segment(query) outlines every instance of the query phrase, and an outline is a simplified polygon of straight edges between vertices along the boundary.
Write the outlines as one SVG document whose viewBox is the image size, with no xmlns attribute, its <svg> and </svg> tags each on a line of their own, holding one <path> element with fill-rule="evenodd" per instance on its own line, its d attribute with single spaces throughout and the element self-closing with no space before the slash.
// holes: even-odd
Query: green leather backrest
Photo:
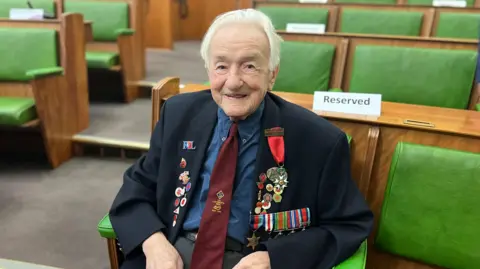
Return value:
<svg viewBox="0 0 480 269">
<path fill-rule="evenodd" d="M 397 1 L 395 0 L 334 0 L 334 3 L 341 3 L 366 4 L 380 4 L 391 5 L 395 5 Z"/>
<path fill-rule="evenodd" d="M 433 6 L 433 0 L 407 0 L 407 4 L 410 5 L 418 5 L 429 6 Z M 466 0 L 467 4 L 467 6 L 473 6 L 475 0 Z"/>
<path fill-rule="evenodd" d="M 129 10 L 128 3 L 124 2 L 104 1 L 73 0 L 65 0 L 65 12 L 73 12 L 82 13 L 84 17 L 84 20 L 92 21 L 92 25 L 93 37 L 95 41 L 116 41 L 117 37 L 116 30 L 129 28 Z"/>
<path fill-rule="evenodd" d="M 327 27 L 328 17 L 328 9 L 320 8 L 313 8 L 291 7 L 280 7 L 266 6 L 257 8 L 260 11 L 267 15 L 271 19 L 274 26 L 276 30 L 285 30 L 288 23 L 306 23 L 325 24 Z"/>
<path fill-rule="evenodd" d="M 380 93 L 384 101 L 463 109 L 466 109 L 468 104 L 473 83 L 476 67 L 477 52 L 466 50 L 433 49 L 404 47 L 363 45 L 356 46 L 349 89 L 350 92 L 365 93 Z"/>
<path fill-rule="evenodd" d="M 10 9 L 13 8 L 29 8 L 26 0 L 0 0 L 0 18 L 8 18 L 10 13 Z M 55 4 L 53 0 L 30 0 L 32 4 L 33 7 L 37 9 L 44 9 L 44 12 L 47 13 L 54 15 L 55 13 Z"/>
<path fill-rule="evenodd" d="M 420 34 L 423 16 L 423 12 L 399 11 L 376 10 L 350 9 L 344 9 L 341 16 L 341 23 L 340 32 L 350 33 L 373 34 L 395 35 L 412 36 L 419 36 Z"/>
<path fill-rule="evenodd" d="M 480 13 L 463 13 L 445 12 L 440 13 L 438 24 L 435 35 L 437 37 L 454 38 L 479 39 Z"/>
<path fill-rule="evenodd" d="M 392 161 L 377 233 L 374 246 L 385 251 L 445 268 L 456 269 L 478 268 L 480 264 L 480 235 L 479 231 L 480 217 L 480 154 L 415 144 L 400 142 L 396 147 Z"/>
<path fill-rule="evenodd" d="M 289 41 L 282 42 L 281 50 L 280 67 L 279 73 L 273 88 L 274 91 L 279 91 L 303 93 L 312 93 L 315 91 L 324 91 L 328 90 L 329 86 L 333 58 L 335 53 L 335 46 L 330 44 Z"/>
<path fill-rule="evenodd" d="M 21 28 L 0 28 L 0 57 L 1 61 L 0 66 L 0 81 L 27 81 L 31 78 L 25 72 L 35 69 L 55 67 L 58 66 L 57 43 L 57 34 L 55 30 L 51 29 L 43 29 L 39 28 L 35 29 Z"/>
</svg>

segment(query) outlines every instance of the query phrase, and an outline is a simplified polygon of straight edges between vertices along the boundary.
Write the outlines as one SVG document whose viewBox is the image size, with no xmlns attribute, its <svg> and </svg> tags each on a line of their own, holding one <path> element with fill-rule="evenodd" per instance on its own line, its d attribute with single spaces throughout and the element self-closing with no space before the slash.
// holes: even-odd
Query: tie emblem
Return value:
<svg viewBox="0 0 480 269">
<path fill-rule="evenodd" d="M 222 206 L 224 203 L 224 202 L 220 200 L 224 197 L 224 193 L 221 191 L 220 191 L 216 193 L 217 199 L 216 201 L 213 201 L 214 205 L 212 209 L 212 212 L 219 213 L 221 213 Z"/>
</svg>

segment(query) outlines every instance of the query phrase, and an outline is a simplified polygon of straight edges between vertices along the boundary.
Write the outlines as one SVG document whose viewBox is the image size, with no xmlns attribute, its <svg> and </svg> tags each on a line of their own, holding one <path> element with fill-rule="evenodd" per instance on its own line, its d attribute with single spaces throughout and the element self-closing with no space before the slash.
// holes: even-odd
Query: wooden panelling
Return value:
<svg viewBox="0 0 480 269">
<path fill-rule="evenodd" d="M 173 49 L 173 0 L 149 0 L 148 3 L 146 23 L 145 36 L 146 47 L 152 48 Z"/>
<path fill-rule="evenodd" d="M 33 93 L 32 91 L 31 84 L 29 83 L 16 82 L 11 82 L 7 83 L 1 82 L 0 85 L 0 96 L 24 97 L 33 97 Z"/>
</svg>

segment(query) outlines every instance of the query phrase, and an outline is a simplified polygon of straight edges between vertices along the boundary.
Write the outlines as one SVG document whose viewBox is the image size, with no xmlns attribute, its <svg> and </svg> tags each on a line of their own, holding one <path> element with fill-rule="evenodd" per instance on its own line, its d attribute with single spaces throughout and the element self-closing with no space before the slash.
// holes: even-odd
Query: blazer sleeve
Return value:
<svg viewBox="0 0 480 269">
<path fill-rule="evenodd" d="M 337 140 L 336 144 L 330 154 L 321 174 L 317 202 L 318 225 L 309 228 L 304 231 L 291 234 L 267 241 L 265 245 L 269 254 L 272 269 L 308 268 L 323 269 L 331 269 L 354 254 L 361 244 L 370 234 L 373 224 L 373 215 L 359 189 L 351 178 L 349 145 L 346 137 L 343 133 Z"/>
<path fill-rule="evenodd" d="M 139 247 L 149 236 L 166 228 L 165 224 L 161 221 L 156 212 L 156 190 L 162 146 L 162 136 L 166 113 L 166 102 L 161 109 L 161 118 L 155 127 L 150 140 L 150 147 L 147 153 L 138 159 L 135 164 L 128 168 L 124 174 L 123 179 L 123 183 L 114 201 L 109 213 L 112 226 L 123 249 L 124 254 L 127 256 Z"/>
</svg>

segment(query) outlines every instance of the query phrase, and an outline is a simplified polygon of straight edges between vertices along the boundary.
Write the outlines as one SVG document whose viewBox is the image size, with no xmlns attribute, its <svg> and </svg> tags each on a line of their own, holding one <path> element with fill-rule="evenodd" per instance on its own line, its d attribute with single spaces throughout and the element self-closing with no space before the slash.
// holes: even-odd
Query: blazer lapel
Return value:
<svg viewBox="0 0 480 269">
<path fill-rule="evenodd" d="M 261 207 L 262 212 L 268 212 L 266 213 L 276 212 L 278 205 L 272 200 L 269 205 L 264 203 L 262 206 L 262 201 L 265 202 L 263 197 L 269 196 L 273 197 L 273 191 L 266 191 L 267 185 L 272 183 L 267 179 L 265 179 L 268 169 L 279 166 L 274 159 L 268 143 L 268 139 L 265 135 L 265 130 L 277 127 L 282 127 L 280 109 L 271 97 L 271 93 L 269 91 L 265 97 L 265 105 L 260 138 L 259 147 L 257 154 L 257 159 L 255 171 L 256 179 L 254 199 L 251 214 L 259 214 L 259 210 L 258 207 Z"/>
<path fill-rule="evenodd" d="M 181 169 L 175 195 L 177 199 L 175 203 L 174 221 L 173 232 L 169 234 L 170 239 L 176 238 L 177 235 L 184 222 L 185 215 L 188 209 L 188 204 L 190 201 L 190 197 L 193 192 L 200 177 L 201 169 L 205 159 L 206 153 L 217 119 L 216 113 L 218 107 L 212 98 L 202 108 L 198 114 L 194 116 L 186 129 L 181 134 L 176 142 L 178 146 L 179 155 L 185 163 L 185 165 L 180 164 Z M 185 176 L 185 180 L 180 179 Z"/>
</svg>

